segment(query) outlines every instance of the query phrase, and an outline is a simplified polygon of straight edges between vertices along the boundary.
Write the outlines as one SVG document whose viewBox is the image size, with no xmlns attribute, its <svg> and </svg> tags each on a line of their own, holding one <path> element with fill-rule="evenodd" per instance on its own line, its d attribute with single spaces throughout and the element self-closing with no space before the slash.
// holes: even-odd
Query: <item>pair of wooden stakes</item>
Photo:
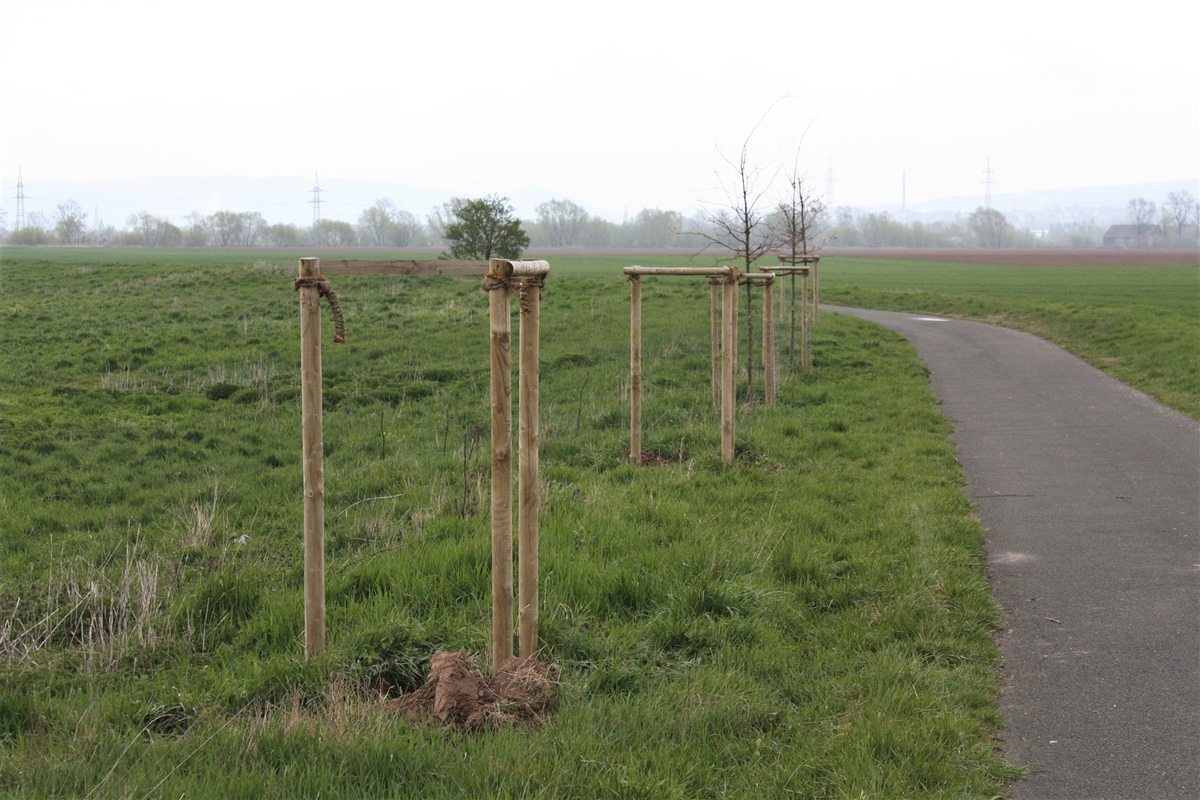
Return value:
<svg viewBox="0 0 1200 800">
<path fill-rule="evenodd" d="M 538 516 L 540 504 L 538 485 L 540 296 L 549 268 L 548 262 L 495 259 L 488 261 L 372 261 L 328 260 L 324 266 L 317 257 L 300 260 L 298 286 L 301 296 L 302 439 L 304 484 L 304 548 L 305 650 L 310 657 L 322 651 L 325 643 L 324 540 L 324 493 L 320 297 L 330 291 L 321 285 L 325 275 L 454 275 L 481 276 L 490 300 L 491 481 L 493 624 L 493 666 L 497 668 L 513 654 L 512 418 L 511 295 L 517 294 L 520 308 L 519 361 L 518 588 L 519 645 L 521 658 L 536 654 L 538 637 Z"/>
</svg>

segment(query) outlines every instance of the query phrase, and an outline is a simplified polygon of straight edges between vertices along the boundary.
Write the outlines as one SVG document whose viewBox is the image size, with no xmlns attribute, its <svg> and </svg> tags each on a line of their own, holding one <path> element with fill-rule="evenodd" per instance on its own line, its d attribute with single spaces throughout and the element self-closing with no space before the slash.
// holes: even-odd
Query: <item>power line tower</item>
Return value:
<svg viewBox="0 0 1200 800">
<path fill-rule="evenodd" d="M 16 203 L 15 230 L 22 230 L 25 226 L 25 221 L 24 202 L 25 198 L 23 186 L 23 178 L 21 169 L 19 167 Z"/>
<path fill-rule="evenodd" d="M 320 197 L 321 191 L 318 178 L 317 173 L 314 173 L 314 185 L 312 191 L 312 198 L 311 202 L 313 207 L 313 212 L 312 221 L 314 225 L 321 220 L 320 207 L 321 202 Z"/>
<path fill-rule="evenodd" d="M 990 210 L 992 206 L 992 187 L 995 182 L 994 177 L 994 173 L 990 165 L 990 155 L 987 159 L 987 165 L 984 172 L 985 198 L 985 208 Z"/>
</svg>

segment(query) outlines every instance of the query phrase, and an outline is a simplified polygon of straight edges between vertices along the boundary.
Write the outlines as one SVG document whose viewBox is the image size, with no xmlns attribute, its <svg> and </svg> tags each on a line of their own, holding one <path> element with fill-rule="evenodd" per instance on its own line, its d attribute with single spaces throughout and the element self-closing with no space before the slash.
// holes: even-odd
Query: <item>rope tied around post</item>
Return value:
<svg viewBox="0 0 1200 800">
<path fill-rule="evenodd" d="M 531 308 L 528 297 L 528 291 L 533 288 L 540 289 L 544 286 L 545 281 L 543 276 L 526 276 L 515 281 L 516 287 L 518 293 L 520 310 L 523 315 L 527 315 L 531 312 Z"/>
<path fill-rule="evenodd" d="M 302 277 L 296 279 L 294 283 L 294 291 L 298 291 L 302 288 L 317 288 L 320 296 L 327 298 L 334 315 L 335 330 L 334 343 L 345 343 L 346 339 L 345 334 L 343 314 L 338 296 L 327 279 L 316 277 Z"/>
<path fill-rule="evenodd" d="M 508 277 L 489 274 L 483 278 L 482 285 L 482 290 L 488 292 L 503 289 L 508 290 L 510 282 Z"/>
</svg>

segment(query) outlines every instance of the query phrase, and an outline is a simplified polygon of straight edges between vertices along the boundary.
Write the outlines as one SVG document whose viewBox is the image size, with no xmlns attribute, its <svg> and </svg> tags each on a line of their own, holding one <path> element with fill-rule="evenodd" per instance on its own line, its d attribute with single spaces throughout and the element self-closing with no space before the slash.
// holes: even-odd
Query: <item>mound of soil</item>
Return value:
<svg viewBox="0 0 1200 800">
<path fill-rule="evenodd" d="M 413 720 L 437 721 L 467 730 L 495 729 L 515 725 L 536 725 L 545 720 L 552 711 L 555 692 L 561 674 L 557 665 L 541 663 L 534 658 L 508 658 L 493 676 L 485 676 L 475 666 L 469 652 L 462 651 L 439 651 L 433 656 L 426 684 L 419 690 L 385 702 L 385 710 L 403 714 Z"/>
</svg>

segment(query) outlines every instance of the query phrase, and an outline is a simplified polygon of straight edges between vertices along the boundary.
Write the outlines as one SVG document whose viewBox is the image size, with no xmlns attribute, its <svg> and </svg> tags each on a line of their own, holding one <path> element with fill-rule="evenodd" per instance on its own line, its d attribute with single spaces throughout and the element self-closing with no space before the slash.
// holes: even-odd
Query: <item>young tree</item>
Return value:
<svg viewBox="0 0 1200 800">
<path fill-rule="evenodd" d="M 714 246 L 728 251 L 733 259 L 739 263 L 743 272 L 751 271 L 753 263 L 775 247 L 776 239 L 766 222 L 763 208 L 771 180 L 765 175 L 763 169 L 750 163 L 749 148 L 754 131 L 743 142 L 737 161 L 725 158 L 726 163 L 734 170 L 730 181 L 719 177 L 726 201 L 715 211 L 707 212 L 708 230 L 696 231 L 708 243 L 705 247 Z"/>
<path fill-rule="evenodd" d="M 726 163 L 734 170 L 729 182 L 718 175 L 726 200 L 721 208 L 708 214 L 709 231 L 696 231 L 709 245 L 727 250 L 743 272 L 750 272 L 754 262 L 773 249 L 778 244 L 762 210 L 774 175 L 767 176 L 764 169 L 750 162 L 749 149 L 755 131 L 766 115 L 764 115 L 743 142 L 737 161 L 725 158 Z M 754 339 L 751 284 L 746 284 L 747 307 L 746 320 L 748 335 L 746 362 L 748 382 L 748 400 L 753 400 Z"/>
<path fill-rule="evenodd" d="M 529 237 L 521 227 L 520 221 L 513 215 L 513 210 L 507 198 L 490 195 L 481 199 L 469 200 L 462 198 L 454 198 L 446 205 L 448 218 L 444 222 L 443 236 L 449 247 L 448 257 L 458 259 L 489 259 L 493 257 L 517 259 L 530 242 Z"/>
<path fill-rule="evenodd" d="M 770 221 L 776 239 L 784 249 L 789 250 L 792 260 L 820 249 L 816 239 L 817 227 L 825 212 L 824 202 L 810 193 L 800 170 L 797 152 L 797 158 L 788 176 L 790 194 L 777 203 L 776 211 Z"/>
</svg>

